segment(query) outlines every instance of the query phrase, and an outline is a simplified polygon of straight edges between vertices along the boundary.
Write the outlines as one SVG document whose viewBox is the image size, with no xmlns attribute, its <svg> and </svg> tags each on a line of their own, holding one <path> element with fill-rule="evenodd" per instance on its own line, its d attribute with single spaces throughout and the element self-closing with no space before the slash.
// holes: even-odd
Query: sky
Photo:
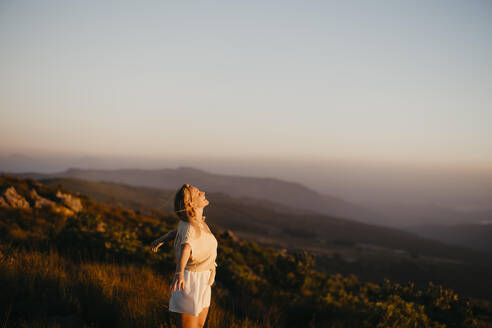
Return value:
<svg viewBox="0 0 492 328">
<path fill-rule="evenodd" d="M 458 166 L 481 169 L 492 168 L 492 3 L 488 1 L 84 1 L 16 1 L 0 0 L 0 153 L 36 153 L 79 154 L 86 156 L 135 156 L 143 158 L 195 158 L 316 162 L 330 160 L 452 167 Z"/>
</svg>

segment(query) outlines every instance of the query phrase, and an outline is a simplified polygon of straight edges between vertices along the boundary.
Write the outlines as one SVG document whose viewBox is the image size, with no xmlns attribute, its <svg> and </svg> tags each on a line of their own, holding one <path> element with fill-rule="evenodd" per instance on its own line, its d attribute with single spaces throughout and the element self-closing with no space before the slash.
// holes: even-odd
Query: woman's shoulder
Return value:
<svg viewBox="0 0 492 328">
<path fill-rule="evenodd" d="M 184 228 L 190 226 L 190 223 L 183 220 L 179 220 L 177 229 L 182 228 Z"/>
<path fill-rule="evenodd" d="M 199 233 L 198 235 L 196 229 L 190 222 L 188 222 L 181 220 L 180 220 L 178 224 L 177 230 L 177 234 L 187 239 L 195 239 L 199 237 Z"/>
<path fill-rule="evenodd" d="M 193 231 L 191 224 L 188 222 L 181 220 L 180 219 L 178 225 L 177 229 L 177 233 L 182 235 L 183 234 L 188 234 Z"/>
</svg>

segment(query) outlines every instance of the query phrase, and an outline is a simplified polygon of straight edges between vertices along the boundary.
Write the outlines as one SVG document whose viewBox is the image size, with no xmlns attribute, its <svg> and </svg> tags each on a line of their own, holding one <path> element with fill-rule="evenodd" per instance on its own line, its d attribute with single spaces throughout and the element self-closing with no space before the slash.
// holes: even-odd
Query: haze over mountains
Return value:
<svg viewBox="0 0 492 328">
<path fill-rule="evenodd" d="M 111 170 L 93 170 L 69 169 L 63 172 L 46 175 L 25 173 L 19 175 L 32 178 L 51 177 L 76 178 L 93 181 L 104 181 L 128 184 L 135 186 L 143 186 L 169 190 L 176 190 L 185 182 L 197 185 L 209 192 L 221 192 L 234 197 L 241 197 L 270 200 L 282 204 L 312 212 L 322 213 L 331 215 L 368 221 L 375 220 L 378 216 L 370 210 L 335 197 L 320 194 L 300 184 L 288 182 L 270 178 L 257 178 L 212 174 L 201 170 L 190 168 L 180 168 L 176 169 L 144 170 L 131 169 Z"/>
<path fill-rule="evenodd" d="M 18 153 L 12 154 L 0 153 L 0 172 L 20 173 L 25 172 L 52 173 L 61 172 L 70 167 L 85 169 L 106 170 L 134 168 L 154 170 L 164 168 L 172 168 L 184 166 L 198 168 L 207 172 L 245 177 L 268 177 L 300 184 L 321 195 L 329 195 L 334 201 L 341 200 L 357 207 L 356 213 L 350 212 L 365 222 L 400 228 L 404 228 L 430 224 L 447 225 L 470 223 L 480 223 L 489 219 L 492 212 L 492 169 L 467 169 L 396 165 L 328 160 L 324 161 L 308 160 L 304 161 L 263 159 L 254 161 L 245 159 L 175 158 L 155 158 L 132 156 L 95 156 L 44 154 L 40 155 Z"/>
<path fill-rule="evenodd" d="M 367 224 L 350 219 L 301 210 L 267 200 L 237 197 L 221 192 L 207 191 L 207 197 L 212 202 L 206 209 L 206 214 L 210 217 L 209 221 L 225 229 L 232 229 L 240 234 L 246 235 L 251 234 L 252 239 L 264 238 L 273 241 L 288 241 L 293 238 L 287 245 L 297 244 L 302 240 L 303 245 L 309 247 L 317 246 L 318 250 L 323 250 L 323 244 L 329 241 L 344 240 L 353 243 L 365 243 L 393 249 L 405 249 L 410 252 L 415 252 L 432 256 L 446 257 L 465 261 L 474 259 L 481 260 L 485 256 L 492 256 L 492 254 L 477 253 L 468 249 L 451 246 L 425 239 L 410 233 L 390 228 Z M 88 195 L 99 201 L 114 205 L 131 208 L 135 210 L 144 211 L 154 208 L 161 210 L 166 213 L 173 213 L 174 188 L 153 188 L 110 182 L 102 182 L 93 180 L 69 177 L 45 178 L 37 177 L 38 181 L 51 186 L 61 185 L 71 192 L 80 192 Z M 187 172 L 192 169 L 167 170 L 167 175 L 174 171 Z"/>
<path fill-rule="evenodd" d="M 356 220 L 362 222 L 401 229 L 451 244 L 468 246 L 479 250 L 492 251 L 490 245 L 492 221 L 492 178 L 487 172 L 477 173 L 450 170 L 439 172 L 435 170 L 392 168 L 385 169 L 348 163 L 325 162 L 314 165 L 289 163 L 238 161 L 188 159 L 184 161 L 202 169 L 181 167 L 177 169 L 155 169 L 155 167 L 179 167 L 177 162 L 167 159 L 168 166 L 162 166 L 163 159 L 154 159 L 131 157 L 119 158 L 88 156 L 41 156 L 16 153 L 0 155 L 0 172 L 15 173 L 35 177 L 74 177 L 83 179 L 119 182 L 127 184 L 175 190 L 183 181 L 191 181 L 209 191 L 221 192 L 234 197 L 268 200 L 276 204 L 287 206 L 292 210 L 296 208 L 305 212 L 317 213 Z M 147 169 L 126 169 L 126 167 L 139 167 Z M 67 171 L 66 167 L 79 167 Z M 226 174 L 215 174 L 209 172 L 223 172 Z"/>
<path fill-rule="evenodd" d="M 398 228 L 451 244 L 466 246 L 487 251 L 492 251 L 489 240 L 492 236 L 492 232 L 489 225 L 492 221 L 492 210 L 483 209 L 459 210 L 435 204 L 389 204 L 379 207 L 364 206 L 332 195 L 324 195 L 302 184 L 271 178 L 264 178 L 216 174 L 188 167 L 181 167 L 176 169 L 160 169 L 156 170 L 130 169 L 105 170 L 72 168 L 67 170 L 55 173 L 18 173 L 19 176 L 37 178 L 75 178 L 93 181 L 103 181 L 121 183 L 136 186 L 143 186 L 168 190 L 176 190 L 185 181 L 199 186 L 209 192 L 221 192 L 233 197 L 264 200 L 277 204 L 304 211 L 304 213 L 325 214 L 333 217 L 346 218 L 366 223 Z M 461 231 L 467 234 L 461 235 Z"/>
</svg>

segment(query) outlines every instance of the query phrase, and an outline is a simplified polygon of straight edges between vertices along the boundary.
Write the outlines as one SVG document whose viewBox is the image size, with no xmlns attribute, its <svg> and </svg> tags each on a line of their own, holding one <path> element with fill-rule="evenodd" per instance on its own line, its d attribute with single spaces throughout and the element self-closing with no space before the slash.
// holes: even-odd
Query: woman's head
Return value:
<svg viewBox="0 0 492 328">
<path fill-rule="evenodd" d="M 177 192 L 175 196 L 175 200 L 174 205 L 176 213 L 181 220 L 189 222 L 196 216 L 196 209 L 201 209 L 208 205 L 209 203 L 205 196 L 205 192 L 201 191 L 197 188 L 188 184 L 184 184 Z"/>
</svg>

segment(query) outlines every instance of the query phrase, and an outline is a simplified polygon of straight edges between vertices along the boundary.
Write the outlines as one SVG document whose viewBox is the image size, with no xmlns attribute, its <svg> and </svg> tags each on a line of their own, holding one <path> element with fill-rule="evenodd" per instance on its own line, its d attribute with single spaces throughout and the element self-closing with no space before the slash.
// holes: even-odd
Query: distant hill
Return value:
<svg viewBox="0 0 492 328">
<path fill-rule="evenodd" d="M 343 218 L 347 218 L 370 223 L 381 222 L 380 215 L 373 210 L 363 206 L 349 202 L 333 196 L 323 195 L 303 185 L 272 178 L 258 178 L 213 174 L 198 169 L 182 167 L 177 169 L 142 170 L 138 169 L 103 170 L 89 170 L 72 168 L 62 172 L 51 174 L 27 173 L 17 173 L 16 176 L 27 177 L 36 179 L 43 178 L 75 178 L 93 181 L 101 181 L 121 183 L 136 186 L 143 186 L 171 190 L 177 190 L 184 182 L 196 185 L 208 192 L 221 192 L 234 197 L 243 197 L 268 200 L 294 208 L 297 208 Z"/>
<path fill-rule="evenodd" d="M 135 186 L 145 186 L 170 191 L 159 199 L 154 199 L 146 189 L 139 189 L 138 193 L 132 192 L 125 206 L 131 206 L 137 198 L 144 202 L 146 207 L 159 208 L 170 210 L 173 193 L 183 182 L 190 182 L 199 186 L 208 192 L 223 193 L 235 198 L 241 198 L 243 203 L 248 199 L 255 206 L 261 204 L 268 208 L 288 214 L 313 214 L 320 213 L 332 217 L 345 218 L 418 234 L 423 237 L 451 244 L 465 246 L 484 251 L 489 251 L 489 235 L 479 226 L 475 228 L 473 224 L 462 231 L 466 234 L 459 237 L 459 229 L 451 226 L 467 222 L 463 227 L 468 227 L 468 224 L 482 221 L 491 217 L 490 211 L 464 213 L 434 204 L 425 205 L 397 204 L 378 207 L 378 213 L 369 208 L 357 205 L 332 196 L 322 195 L 300 184 L 269 178 L 254 178 L 212 174 L 204 171 L 190 168 L 151 170 L 126 169 L 122 170 L 89 170 L 72 168 L 65 171 L 53 174 L 23 173 L 18 176 L 40 179 L 63 177 L 68 178 L 76 178 L 91 181 L 103 181 Z M 99 197 L 92 186 L 89 191 L 92 197 Z M 114 193 L 105 191 L 106 187 L 100 186 L 103 196 Z M 249 221 L 247 230 L 241 222 L 244 231 L 253 229 L 253 223 Z M 121 191 L 121 196 L 129 190 Z M 155 203 L 149 204 L 149 198 Z M 328 240 L 320 236 L 319 240 Z M 329 233 L 336 230 L 328 229 Z M 477 234 L 471 231 L 477 229 Z"/>
<path fill-rule="evenodd" d="M 492 219 L 492 209 L 486 210 L 482 209 L 466 210 L 460 210 L 447 206 L 431 203 L 426 204 L 424 203 L 417 204 L 413 203 L 405 203 L 400 203 L 377 204 L 367 205 L 373 208 L 377 208 L 378 213 L 386 218 L 385 223 L 389 226 L 406 230 L 411 230 L 413 226 L 423 226 L 427 225 L 446 226 L 451 226 L 461 224 L 479 224 L 480 222 Z"/>
<path fill-rule="evenodd" d="M 435 239 L 450 244 L 472 247 L 472 248 L 483 251 L 492 252 L 492 215 L 490 221 L 484 221 L 483 223 L 467 224 L 459 224 L 450 226 L 438 225 L 421 225 L 409 227 L 404 230 L 406 230 L 427 238 Z"/>
<path fill-rule="evenodd" d="M 311 248 L 321 252 L 326 251 L 333 242 L 341 241 L 355 243 L 368 244 L 390 249 L 401 250 L 416 254 L 460 261 L 474 261 L 481 262 L 486 254 L 461 247 L 452 246 L 425 238 L 401 230 L 362 223 L 357 221 L 293 209 L 287 206 L 269 201 L 253 199 L 232 197 L 223 193 L 206 193 L 211 204 L 204 210 L 211 223 L 225 229 L 232 229 L 238 234 L 258 241 L 275 243 L 284 247 Z M 166 213 L 171 212 L 175 191 L 143 187 L 137 187 L 114 183 L 87 181 L 79 179 L 65 178 L 40 179 L 43 184 L 62 187 L 72 192 L 79 192 L 87 194 L 92 198 L 110 205 L 117 205 L 139 211 L 151 215 L 153 209 L 161 210 Z"/>
</svg>

